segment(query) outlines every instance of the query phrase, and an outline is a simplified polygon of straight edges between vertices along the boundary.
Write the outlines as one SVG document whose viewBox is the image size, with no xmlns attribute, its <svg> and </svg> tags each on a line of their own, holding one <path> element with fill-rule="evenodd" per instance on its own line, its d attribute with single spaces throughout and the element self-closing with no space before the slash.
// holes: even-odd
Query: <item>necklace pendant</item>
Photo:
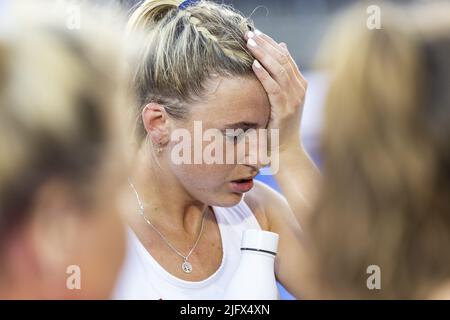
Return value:
<svg viewBox="0 0 450 320">
<path fill-rule="evenodd" d="M 189 264 L 189 262 L 185 260 L 182 265 L 182 270 L 186 273 L 191 273 L 192 271 L 192 266 L 190 262 Z"/>
</svg>

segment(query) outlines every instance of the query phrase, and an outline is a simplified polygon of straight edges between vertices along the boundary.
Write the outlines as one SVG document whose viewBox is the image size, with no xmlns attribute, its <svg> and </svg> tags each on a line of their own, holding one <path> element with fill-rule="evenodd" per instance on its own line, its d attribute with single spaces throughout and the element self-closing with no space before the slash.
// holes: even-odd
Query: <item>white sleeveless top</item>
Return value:
<svg viewBox="0 0 450 320">
<path fill-rule="evenodd" d="M 128 234 L 127 255 L 113 295 L 113 299 L 135 299 L 192 300 L 201 299 L 205 300 L 212 299 L 218 300 L 223 298 L 225 290 L 239 264 L 241 239 L 243 231 L 249 229 L 261 229 L 254 215 L 243 199 L 240 203 L 233 207 L 226 208 L 222 207 L 212 207 L 220 230 L 223 252 L 223 256 L 221 264 L 217 271 L 205 280 L 196 282 L 179 279 L 168 272 L 151 256 L 130 228 Z"/>
</svg>

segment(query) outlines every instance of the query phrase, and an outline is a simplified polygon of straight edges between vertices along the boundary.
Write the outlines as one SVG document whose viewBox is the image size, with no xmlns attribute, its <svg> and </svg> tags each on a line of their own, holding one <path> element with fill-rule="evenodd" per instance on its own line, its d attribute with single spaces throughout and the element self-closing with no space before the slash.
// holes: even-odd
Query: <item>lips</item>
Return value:
<svg viewBox="0 0 450 320">
<path fill-rule="evenodd" d="M 244 193 L 249 191 L 253 186 L 254 185 L 253 178 L 244 178 L 246 179 L 241 179 L 232 181 L 230 182 L 230 186 L 233 192 L 240 193 Z"/>
</svg>

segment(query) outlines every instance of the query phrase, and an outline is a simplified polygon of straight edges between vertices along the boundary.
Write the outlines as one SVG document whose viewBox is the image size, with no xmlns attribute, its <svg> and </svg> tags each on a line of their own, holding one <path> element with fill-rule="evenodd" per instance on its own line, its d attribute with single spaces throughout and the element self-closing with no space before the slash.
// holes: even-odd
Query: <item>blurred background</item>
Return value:
<svg viewBox="0 0 450 320">
<path fill-rule="evenodd" d="M 348 6 L 361 1 L 353 0 L 224 0 L 219 2 L 229 4 L 254 20 L 257 28 L 268 34 L 277 41 L 287 43 L 290 51 L 309 84 L 302 123 L 301 134 L 305 148 L 320 168 L 320 155 L 319 148 L 323 102 L 327 87 L 327 75 L 318 70 L 315 65 L 319 48 L 324 35 L 330 26 L 334 16 Z M 140 0 L 95 0 L 87 2 L 94 2 L 99 4 L 118 3 L 128 11 L 132 11 L 134 6 L 140 3 Z M 8 6 L 14 0 L 0 0 L 0 27 L 8 18 Z M 270 176 L 259 176 L 258 179 L 279 190 L 275 180 Z M 280 286 L 283 300 L 293 298 Z M 421 0 L 390 0 L 396 3 L 407 3 L 416 2 Z M 378 1 L 370 1 L 368 5 L 376 3 Z"/>
</svg>

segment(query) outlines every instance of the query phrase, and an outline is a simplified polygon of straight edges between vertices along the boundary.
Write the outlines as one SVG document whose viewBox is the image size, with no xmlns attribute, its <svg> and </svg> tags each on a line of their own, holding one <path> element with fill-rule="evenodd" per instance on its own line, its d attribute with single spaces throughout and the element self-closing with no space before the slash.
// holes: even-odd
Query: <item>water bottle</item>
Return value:
<svg viewBox="0 0 450 320">
<path fill-rule="evenodd" d="M 236 271 L 225 292 L 224 299 L 229 300 L 279 300 L 279 294 L 276 282 L 274 268 L 275 257 L 277 253 L 279 235 L 272 232 L 251 229 L 243 232 L 241 247 L 241 258 L 240 263 Z"/>
</svg>

